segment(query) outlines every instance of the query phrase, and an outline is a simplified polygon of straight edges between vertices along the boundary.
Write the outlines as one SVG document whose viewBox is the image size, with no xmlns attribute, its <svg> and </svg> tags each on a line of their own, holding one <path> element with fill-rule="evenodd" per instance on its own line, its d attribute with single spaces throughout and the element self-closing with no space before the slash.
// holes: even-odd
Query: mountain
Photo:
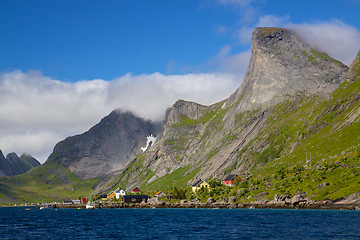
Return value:
<svg viewBox="0 0 360 240">
<path fill-rule="evenodd" d="M 359 182 L 360 141 L 356 133 L 360 131 L 360 51 L 350 68 L 323 53 L 311 48 L 290 30 L 279 28 L 256 28 L 253 33 L 251 57 L 246 75 L 240 87 L 227 99 L 209 106 L 183 100 L 179 100 L 168 109 L 163 123 L 155 123 L 139 118 L 128 112 L 114 111 L 85 133 L 65 139 L 57 144 L 45 164 L 24 174 L 0 180 L 0 199 L 17 199 L 28 200 L 73 198 L 86 194 L 103 193 L 117 185 L 130 189 L 136 186 L 156 190 L 176 187 L 187 187 L 199 178 L 206 180 L 215 178 L 222 179 L 229 174 L 237 174 L 246 179 L 234 193 L 246 200 L 252 199 L 259 194 L 266 195 L 270 198 L 277 194 L 293 195 L 299 191 L 305 191 L 312 199 L 341 198 L 360 191 Z M 145 147 L 152 134 L 157 138 L 143 153 L 141 148 Z"/>
<path fill-rule="evenodd" d="M 134 158 L 142 152 L 141 148 L 146 146 L 147 136 L 160 134 L 162 127 L 160 123 L 154 123 L 136 116 L 129 112 L 113 111 L 88 131 L 80 135 L 69 137 L 57 144 L 54 148 L 53 152 L 49 157 L 47 162 L 52 163 L 57 163 L 62 165 L 81 178 L 85 179 L 103 176 L 108 176 L 123 168 Z"/>
<path fill-rule="evenodd" d="M 170 186 L 175 182 L 181 186 L 188 186 L 198 178 L 207 179 L 216 177 L 221 179 L 231 173 L 247 176 L 274 162 L 287 158 L 299 149 L 333 122 L 343 106 L 338 104 L 333 105 L 333 101 L 340 101 L 335 90 L 342 86 L 348 77 L 348 67 L 325 54 L 309 47 L 291 30 L 276 28 L 256 28 L 253 33 L 252 52 L 248 70 L 241 86 L 228 99 L 210 106 L 205 106 L 180 100 L 174 104 L 168 112 L 162 137 L 144 154 L 137 157 L 119 177 L 119 182 L 131 188 L 136 185 L 151 187 L 162 185 Z M 329 149 L 327 154 L 312 155 L 313 162 L 332 157 L 350 148 L 356 148 L 358 141 L 353 142 L 343 141 L 337 148 Z M 297 163 L 289 160 L 289 167 L 305 162 L 305 151 Z M 348 99 L 344 99 L 345 106 L 349 107 L 352 102 Z M 307 150 L 309 156 L 311 151 Z"/>
<path fill-rule="evenodd" d="M 278 28 L 257 28 L 253 31 L 252 42 L 252 50 L 251 57 L 247 72 L 241 87 L 227 100 L 227 106 L 237 102 L 236 110 L 243 111 L 270 106 L 283 101 L 290 96 L 294 96 L 301 94 L 327 96 L 338 87 L 340 81 L 344 79 L 348 69 L 344 64 L 331 58 L 327 55 L 309 47 L 294 33 L 290 30 Z"/>
<path fill-rule="evenodd" d="M 93 127 L 86 132 L 82 134 L 66 138 L 55 146 L 52 153 L 44 164 L 23 174 L 7 178 L 0 178 L 0 202 L 35 202 L 62 201 L 65 199 L 77 199 L 83 196 L 91 197 L 93 192 L 105 187 L 106 189 L 112 187 L 111 179 L 120 169 L 125 167 L 134 157 L 142 153 L 142 148 L 150 147 L 147 144 L 151 145 L 151 141 L 162 132 L 162 123 L 154 123 L 136 116 L 129 112 L 123 112 L 117 110 L 112 112 Z"/>
<path fill-rule="evenodd" d="M 1 150 L 0 151 L 0 177 L 7 176 L 12 176 L 21 174 L 26 172 L 32 168 L 37 166 L 41 164 L 36 160 L 36 159 L 29 155 L 24 153 L 20 157 L 15 153 L 9 153 L 5 158 Z"/>
</svg>

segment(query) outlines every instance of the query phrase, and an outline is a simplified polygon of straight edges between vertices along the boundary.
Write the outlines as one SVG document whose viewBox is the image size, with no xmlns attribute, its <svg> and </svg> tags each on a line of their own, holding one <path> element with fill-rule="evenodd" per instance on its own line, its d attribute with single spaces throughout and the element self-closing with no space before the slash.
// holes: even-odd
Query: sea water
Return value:
<svg viewBox="0 0 360 240">
<path fill-rule="evenodd" d="M 360 239 L 360 211 L 319 210 L 247 209 L 90 209 L 45 209 L 41 210 L 34 208 L 29 209 L 19 207 L 15 208 L 0 208 L 0 239 L 139 239 L 266 239 Z"/>
</svg>

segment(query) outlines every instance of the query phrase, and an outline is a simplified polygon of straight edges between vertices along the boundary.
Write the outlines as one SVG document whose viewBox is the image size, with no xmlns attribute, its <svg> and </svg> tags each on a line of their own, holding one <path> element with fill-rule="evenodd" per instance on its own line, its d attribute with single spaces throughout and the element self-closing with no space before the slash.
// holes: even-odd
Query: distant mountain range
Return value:
<svg viewBox="0 0 360 240">
<path fill-rule="evenodd" d="M 11 176 L 18 175 L 24 173 L 28 171 L 32 168 L 40 165 L 40 163 L 34 158 L 31 155 L 23 153 L 20 157 L 15 153 L 10 153 L 5 157 L 0 149 L 0 177 L 7 176 Z"/>
<path fill-rule="evenodd" d="M 350 67 L 307 45 L 292 31 L 281 28 L 256 28 L 253 33 L 252 53 L 247 72 L 241 85 L 228 99 L 208 106 L 182 100 L 178 100 L 167 112 L 164 122 L 156 123 L 140 118 L 129 112 L 114 111 L 85 133 L 65 139 L 57 144 L 45 164 L 24 174 L 0 181 L 0 200 L 5 201 L 11 199 L 33 200 L 46 199 L 61 199 L 65 197 L 77 197 L 82 194 L 90 195 L 104 193 L 118 184 L 129 190 L 135 186 L 153 188 L 177 186 L 182 187 L 189 186 L 198 179 L 224 178 L 229 174 L 235 174 L 252 179 L 245 196 L 249 198 L 266 191 L 269 197 L 281 192 L 293 195 L 300 190 L 315 198 L 334 198 L 343 197 L 359 191 L 359 175 L 360 141 L 357 134 L 360 129 L 360 52 Z M 153 135 L 157 138 L 146 151 L 142 152 L 149 135 Z M 316 186 L 327 180 L 324 188 Z M 14 197 L 25 191 L 24 197 Z"/>
</svg>

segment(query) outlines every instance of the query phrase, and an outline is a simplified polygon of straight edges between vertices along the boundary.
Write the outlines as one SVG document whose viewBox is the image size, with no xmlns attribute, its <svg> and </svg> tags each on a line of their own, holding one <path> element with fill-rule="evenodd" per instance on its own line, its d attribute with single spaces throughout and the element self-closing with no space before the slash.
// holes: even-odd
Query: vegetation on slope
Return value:
<svg viewBox="0 0 360 240">
<path fill-rule="evenodd" d="M 61 202 L 64 200 L 77 199 L 82 196 L 90 197 L 88 193 L 92 193 L 101 179 L 97 178 L 82 180 L 60 164 L 50 163 L 35 168 L 24 174 L 8 178 L 0 178 L 0 202 L 44 203 L 45 202 Z"/>
<path fill-rule="evenodd" d="M 268 148 L 260 152 L 253 151 L 253 156 L 257 158 L 259 168 L 252 170 L 253 177 L 247 182 L 256 190 L 244 196 L 254 196 L 261 192 L 269 192 L 269 200 L 275 193 L 292 195 L 298 191 L 303 191 L 316 200 L 328 198 L 335 199 L 349 195 L 355 192 L 360 192 L 360 160 L 360 139 L 358 133 L 360 129 L 360 79 L 353 82 L 345 82 L 334 92 L 329 100 L 309 98 L 280 104 L 274 108 L 272 117 L 267 120 L 271 123 L 265 131 L 258 135 L 267 136 Z M 273 156 L 264 153 L 271 152 L 277 154 L 276 149 L 280 151 L 281 156 L 272 161 Z M 326 187 L 318 187 L 322 182 Z"/>
</svg>

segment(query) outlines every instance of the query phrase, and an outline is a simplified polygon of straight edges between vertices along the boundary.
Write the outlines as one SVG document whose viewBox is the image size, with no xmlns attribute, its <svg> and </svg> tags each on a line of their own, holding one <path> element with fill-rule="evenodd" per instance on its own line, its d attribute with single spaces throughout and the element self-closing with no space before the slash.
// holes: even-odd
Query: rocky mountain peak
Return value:
<svg viewBox="0 0 360 240">
<path fill-rule="evenodd" d="M 252 36 L 251 57 L 246 75 L 240 88 L 228 99 L 227 104 L 237 103 L 237 111 L 244 111 L 256 108 L 261 108 L 278 103 L 289 97 L 301 94 L 314 95 L 329 96 L 332 91 L 335 90 L 340 83 L 345 77 L 349 67 L 333 59 L 326 54 L 311 48 L 302 41 L 300 37 L 290 30 L 281 28 L 265 28 L 261 27 L 254 30 Z"/>
<path fill-rule="evenodd" d="M 148 136 L 152 135 L 156 136 L 162 132 L 162 124 L 143 119 L 129 112 L 122 112 L 118 110 L 112 112 L 89 130 L 85 133 L 67 138 L 55 145 L 53 153 L 49 157 L 47 161 L 60 163 L 78 176 L 84 179 L 101 176 L 109 175 L 124 167 L 134 158 L 142 152 L 141 148 L 146 146 L 146 141 Z"/>
<path fill-rule="evenodd" d="M 198 119 L 202 113 L 202 111 L 206 106 L 192 102 L 189 101 L 179 100 L 169 109 L 166 115 L 167 124 L 170 125 L 177 123 L 181 120 L 182 117 L 186 117 L 192 119 Z"/>
<path fill-rule="evenodd" d="M 20 158 L 16 153 L 13 152 L 8 154 L 7 155 L 5 159 L 4 155 L 0 149 L 0 177 L 5 176 L 11 176 L 21 174 L 25 172 L 26 172 L 32 168 L 37 166 L 41 164 L 34 158 L 31 155 L 27 154 L 22 154 Z"/>
</svg>

